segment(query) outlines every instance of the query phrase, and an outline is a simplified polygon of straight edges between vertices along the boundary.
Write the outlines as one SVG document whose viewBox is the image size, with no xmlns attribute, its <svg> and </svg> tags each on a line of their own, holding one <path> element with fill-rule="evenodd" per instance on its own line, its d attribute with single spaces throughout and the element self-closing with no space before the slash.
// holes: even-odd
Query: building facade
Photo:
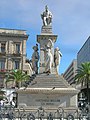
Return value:
<svg viewBox="0 0 90 120">
<path fill-rule="evenodd" d="M 81 64 L 81 63 L 90 61 L 90 36 L 83 45 L 77 54 L 77 66 L 78 68 Z"/>
<path fill-rule="evenodd" d="M 75 78 L 74 78 L 76 74 L 77 65 L 77 61 L 78 60 L 74 59 L 67 69 L 63 74 L 63 76 L 67 81 L 69 84 L 73 84 L 75 82 Z"/>
<path fill-rule="evenodd" d="M 8 29 L 4 29 L 0 28 L 0 87 L 3 87 L 4 86 L 4 82 L 5 74 L 9 71 L 13 69 L 19 69 L 27 71 L 28 74 L 30 74 L 30 71 L 31 69 L 28 63 L 27 64 L 26 61 L 26 42 L 28 38 L 28 35 L 27 35 L 25 30 L 18 30 Z M 26 67 L 27 65 L 28 64 L 28 67 Z"/>
<path fill-rule="evenodd" d="M 88 38 L 83 45 L 77 54 L 77 66 L 78 68 L 81 64 L 82 63 L 86 62 L 90 62 L 90 37 L 88 37 Z M 83 97 L 84 95 L 87 101 L 87 93 L 89 93 L 89 103 L 90 101 L 90 81 L 89 84 L 89 88 L 87 92 L 87 85 L 85 81 L 84 80 L 83 84 L 80 84 L 79 88 L 81 91 L 82 94 L 83 92 Z"/>
</svg>

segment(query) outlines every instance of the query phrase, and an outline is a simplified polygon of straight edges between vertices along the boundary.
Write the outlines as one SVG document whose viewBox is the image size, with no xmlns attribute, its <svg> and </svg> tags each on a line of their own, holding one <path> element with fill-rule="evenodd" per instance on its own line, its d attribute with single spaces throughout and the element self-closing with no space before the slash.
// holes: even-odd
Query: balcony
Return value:
<svg viewBox="0 0 90 120">
<path fill-rule="evenodd" d="M 13 55 L 19 57 L 21 56 L 21 52 L 20 51 L 18 52 L 19 51 L 15 51 L 14 50 Z"/>
<path fill-rule="evenodd" d="M 6 69 L 0 69 L 0 74 L 4 74 L 8 71 Z"/>
</svg>

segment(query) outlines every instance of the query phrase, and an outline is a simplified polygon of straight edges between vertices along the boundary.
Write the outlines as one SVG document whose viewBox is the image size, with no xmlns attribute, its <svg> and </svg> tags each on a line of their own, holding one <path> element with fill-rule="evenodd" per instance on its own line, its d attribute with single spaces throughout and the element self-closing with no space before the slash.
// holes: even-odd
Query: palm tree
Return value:
<svg viewBox="0 0 90 120">
<path fill-rule="evenodd" d="M 82 83 L 82 85 L 84 81 L 85 82 L 87 87 L 86 90 L 87 88 L 87 102 L 89 103 L 90 102 L 89 97 L 90 97 L 89 94 L 89 89 L 90 75 L 90 62 L 84 62 L 86 63 L 82 63 L 80 67 L 78 67 L 76 76 L 75 77 L 75 81 L 76 79 L 78 83 Z"/>
<path fill-rule="evenodd" d="M 16 84 L 16 87 L 19 87 L 20 84 L 18 83 L 23 83 L 21 82 L 26 81 L 30 79 L 30 76 L 26 74 L 26 73 L 21 70 L 14 70 L 12 71 L 8 74 L 8 76 L 6 82 L 6 83 L 12 81 Z"/>
</svg>

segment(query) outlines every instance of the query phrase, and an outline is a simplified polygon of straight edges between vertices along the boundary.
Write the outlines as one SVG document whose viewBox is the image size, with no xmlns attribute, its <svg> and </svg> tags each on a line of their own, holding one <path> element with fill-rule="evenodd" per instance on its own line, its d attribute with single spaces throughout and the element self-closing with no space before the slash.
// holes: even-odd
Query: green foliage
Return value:
<svg viewBox="0 0 90 120">
<path fill-rule="evenodd" d="M 0 90 L 0 95 L 4 94 L 4 91 Z"/>
<path fill-rule="evenodd" d="M 30 79 L 30 76 L 26 74 L 26 73 L 21 70 L 13 70 L 8 74 L 6 82 L 14 81 L 17 85 L 18 84 L 24 81 L 26 81 Z"/>
<path fill-rule="evenodd" d="M 75 77 L 76 82 L 81 83 L 84 81 L 86 81 L 87 85 L 90 80 L 90 62 L 84 62 L 86 63 L 82 63 L 80 67 L 79 66 L 76 72 L 77 72 L 77 73 Z"/>
</svg>

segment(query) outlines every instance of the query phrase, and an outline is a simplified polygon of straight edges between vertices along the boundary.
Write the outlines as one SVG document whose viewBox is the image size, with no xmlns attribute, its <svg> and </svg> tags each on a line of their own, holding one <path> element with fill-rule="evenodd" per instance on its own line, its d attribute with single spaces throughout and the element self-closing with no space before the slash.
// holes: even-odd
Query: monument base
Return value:
<svg viewBox="0 0 90 120">
<path fill-rule="evenodd" d="M 62 76 L 54 74 L 46 75 L 48 74 L 40 74 L 38 75 L 37 75 L 31 83 L 29 87 L 25 89 L 23 88 L 22 88 L 17 91 L 18 93 L 18 104 L 19 106 L 22 102 L 22 104 L 24 103 L 27 107 L 34 108 L 38 108 L 42 106 L 43 107 L 48 109 L 52 108 L 57 109 L 59 107 L 64 107 L 62 108 L 71 107 L 77 107 L 77 96 L 78 90 L 77 90 L 69 85 L 64 79 Z"/>
<path fill-rule="evenodd" d="M 59 93 L 53 94 L 55 93 L 48 94 L 48 93 L 50 90 L 48 91 L 47 89 L 47 93 L 42 92 L 41 93 L 39 89 L 38 91 L 34 89 L 34 90 L 29 89 L 23 92 L 24 93 L 19 93 L 18 98 L 19 103 L 18 105 L 22 104 L 24 103 L 27 107 L 34 108 L 38 108 L 42 106 L 44 108 L 49 108 L 47 109 L 53 108 L 55 109 L 59 107 L 64 107 L 62 108 L 71 107 L 77 107 L 77 97 L 76 95 L 72 95 L 72 97 L 68 92 L 67 94 L 61 93 L 63 94 Z M 30 93 L 30 91 L 33 91 L 33 93 Z"/>
</svg>

